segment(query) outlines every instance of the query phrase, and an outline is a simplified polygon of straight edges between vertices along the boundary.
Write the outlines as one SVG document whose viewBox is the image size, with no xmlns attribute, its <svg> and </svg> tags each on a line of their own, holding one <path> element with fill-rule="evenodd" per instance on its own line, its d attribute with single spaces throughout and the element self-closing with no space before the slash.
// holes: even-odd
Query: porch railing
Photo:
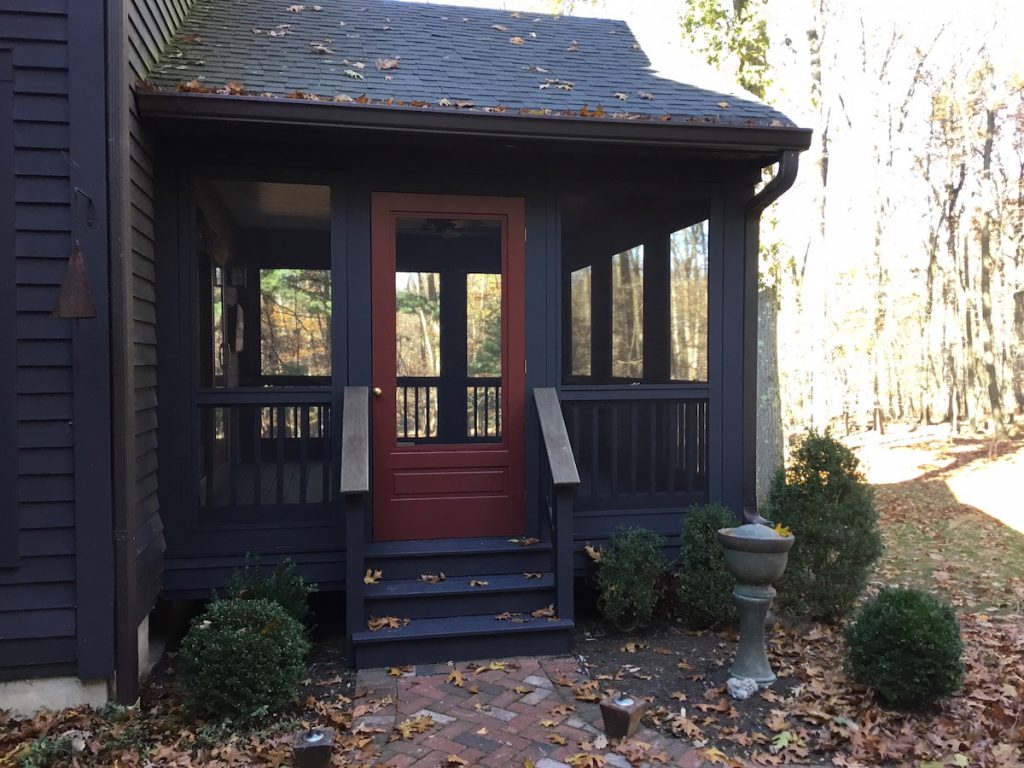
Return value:
<svg viewBox="0 0 1024 768">
<path fill-rule="evenodd" d="M 363 594 L 363 571 L 365 559 L 367 504 L 370 488 L 369 461 L 370 440 L 369 423 L 368 388 L 364 386 L 344 387 L 343 396 L 343 408 L 340 481 L 339 490 L 345 499 L 346 563 L 346 615 L 349 643 L 353 632 L 362 624 Z"/>
<path fill-rule="evenodd" d="M 332 497 L 331 396 L 329 391 L 320 390 L 293 391 L 203 392 L 196 397 L 199 423 L 199 458 L 198 493 L 200 505 L 208 509 L 326 505 Z"/>
<path fill-rule="evenodd" d="M 544 484 L 552 544 L 555 556 L 556 610 L 558 616 L 567 618 L 574 616 L 573 595 L 573 497 L 580 479 L 556 390 L 552 388 L 535 388 L 534 394 L 541 430 L 541 437 L 547 462 L 541 462 L 545 478 Z"/>
<path fill-rule="evenodd" d="M 441 377 L 425 376 L 403 376 L 397 378 L 396 405 L 397 435 L 399 440 L 422 442 L 491 442 L 499 440 L 502 434 L 501 412 L 502 400 L 501 377 L 471 377 L 466 379 L 464 395 Z"/>
<path fill-rule="evenodd" d="M 581 481 L 576 497 L 576 507 L 582 511 L 674 506 L 682 507 L 706 501 L 708 489 L 708 402 L 706 398 L 672 398 L 660 396 L 656 398 L 604 399 L 564 399 L 563 406 L 568 435 L 578 458 Z"/>
</svg>

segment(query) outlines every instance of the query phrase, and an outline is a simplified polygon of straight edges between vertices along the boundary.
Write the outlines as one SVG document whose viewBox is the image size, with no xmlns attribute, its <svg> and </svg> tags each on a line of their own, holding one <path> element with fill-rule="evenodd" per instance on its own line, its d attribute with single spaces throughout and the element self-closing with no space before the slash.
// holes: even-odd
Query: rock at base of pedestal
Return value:
<svg viewBox="0 0 1024 768">
<path fill-rule="evenodd" d="M 744 677 L 730 677 L 727 682 L 727 689 L 730 696 L 735 699 L 740 700 L 744 700 L 748 699 L 758 691 L 759 685 L 755 679 Z"/>
</svg>

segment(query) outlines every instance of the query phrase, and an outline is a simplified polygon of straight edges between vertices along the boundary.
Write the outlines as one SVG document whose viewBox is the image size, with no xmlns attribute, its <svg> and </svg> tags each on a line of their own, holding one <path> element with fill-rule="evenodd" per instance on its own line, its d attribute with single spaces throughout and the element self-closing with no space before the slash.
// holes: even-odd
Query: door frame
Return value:
<svg viewBox="0 0 1024 768">
<path fill-rule="evenodd" d="M 450 536 L 396 535 L 387 526 L 393 524 L 380 513 L 386 503 L 382 489 L 392 480 L 391 467 L 382 461 L 383 456 L 428 456 L 432 454 L 460 455 L 470 465 L 485 459 L 486 454 L 507 453 L 509 503 L 515 511 L 514 525 L 510 519 L 493 531 L 493 535 L 516 535 L 526 532 L 526 483 L 525 428 L 526 424 L 525 199 L 518 197 L 389 193 L 371 193 L 371 380 L 388 394 L 381 398 L 373 398 L 371 421 L 373 466 L 372 475 L 374 506 L 372 534 L 375 541 L 429 538 L 446 538 Z M 394 328 L 396 305 L 394 290 L 380 290 L 381 285 L 393 286 L 396 263 L 395 223 L 399 217 L 435 215 L 502 220 L 502 442 L 494 443 L 420 445 L 399 449 L 393 422 L 395 403 L 396 362 L 394 356 L 394 330 L 386 340 L 373 335 L 377 328 Z M 492 535 L 454 532 L 451 537 Z"/>
</svg>

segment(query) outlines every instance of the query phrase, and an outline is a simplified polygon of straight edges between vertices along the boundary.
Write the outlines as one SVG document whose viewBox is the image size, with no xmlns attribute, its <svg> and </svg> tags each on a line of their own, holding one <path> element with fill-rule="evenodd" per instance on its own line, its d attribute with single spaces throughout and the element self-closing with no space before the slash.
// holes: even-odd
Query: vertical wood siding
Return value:
<svg viewBox="0 0 1024 768">
<path fill-rule="evenodd" d="M 9 0 L 0 4 L 0 49 L 10 49 L 13 60 L 13 177 L 4 169 L 0 186 L 13 179 L 13 239 L 8 231 L 0 233 L 1 270 L 13 265 L 16 284 L 14 328 L 6 320 L 0 323 L 0 333 L 14 339 L 14 359 L 3 358 L 3 377 L 15 376 L 17 426 L 13 436 L 4 431 L 0 439 L 16 441 L 16 499 L 4 499 L 0 517 L 16 516 L 19 557 L 11 567 L 0 567 L 0 680 L 75 672 L 76 649 L 75 532 L 71 323 L 50 317 L 70 250 L 70 205 L 67 13 L 66 0 Z M 12 205 L 0 195 L 0 205 Z"/>
<path fill-rule="evenodd" d="M 129 116 L 130 146 L 129 188 L 127 198 L 130 202 L 130 239 L 133 284 L 131 318 L 134 364 L 136 531 L 139 582 L 137 612 L 140 620 L 151 608 L 161 588 L 165 543 L 158 501 L 157 462 L 158 437 L 155 255 L 154 166 L 156 149 L 153 137 L 142 125 L 132 101 Z M 128 50 L 129 84 L 144 80 L 163 48 L 177 30 L 195 0 L 132 0 L 128 5 Z"/>
</svg>

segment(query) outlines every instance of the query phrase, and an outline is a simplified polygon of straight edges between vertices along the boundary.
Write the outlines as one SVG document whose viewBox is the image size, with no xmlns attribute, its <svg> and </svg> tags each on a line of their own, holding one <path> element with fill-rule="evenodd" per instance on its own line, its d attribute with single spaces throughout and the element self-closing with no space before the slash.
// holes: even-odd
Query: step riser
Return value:
<svg viewBox="0 0 1024 768">
<path fill-rule="evenodd" d="M 388 642 L 360 645 L 355 646 L 355 667 L 360 668 L 390 666 L 421 663 L 437 663 L 518 656 L 554 655 L 567 653 L 572 648 L 572 633 L 562 630 L 547 632 L 511 633 L 483 636 L 451 637 Z"/>
<path fill-rule="evenodd" d="M 365 616 L 398 616 L 408 618 L 436 618 L 448 616 L 498 614 L 506 611 L 527 613 L 554 603 L 554 589 L 541 589 L 500 592 L 488 592 L 479 594 L 434 596 L 428 595 L 385 597 L 366 597 Z"/>
<path fill-rule="evenodd" d="M 367 556 L 365 568 L 382 571 L 386 579 L 416 579 L 422 574 L 443 572 L 448 576 L 484 576 L 492 574 L 551 571 L 551 555 L 549 551 L 528 552 L 530 551 L 484 554 L 462 554 L 394 556 Z"/>
</svg>

